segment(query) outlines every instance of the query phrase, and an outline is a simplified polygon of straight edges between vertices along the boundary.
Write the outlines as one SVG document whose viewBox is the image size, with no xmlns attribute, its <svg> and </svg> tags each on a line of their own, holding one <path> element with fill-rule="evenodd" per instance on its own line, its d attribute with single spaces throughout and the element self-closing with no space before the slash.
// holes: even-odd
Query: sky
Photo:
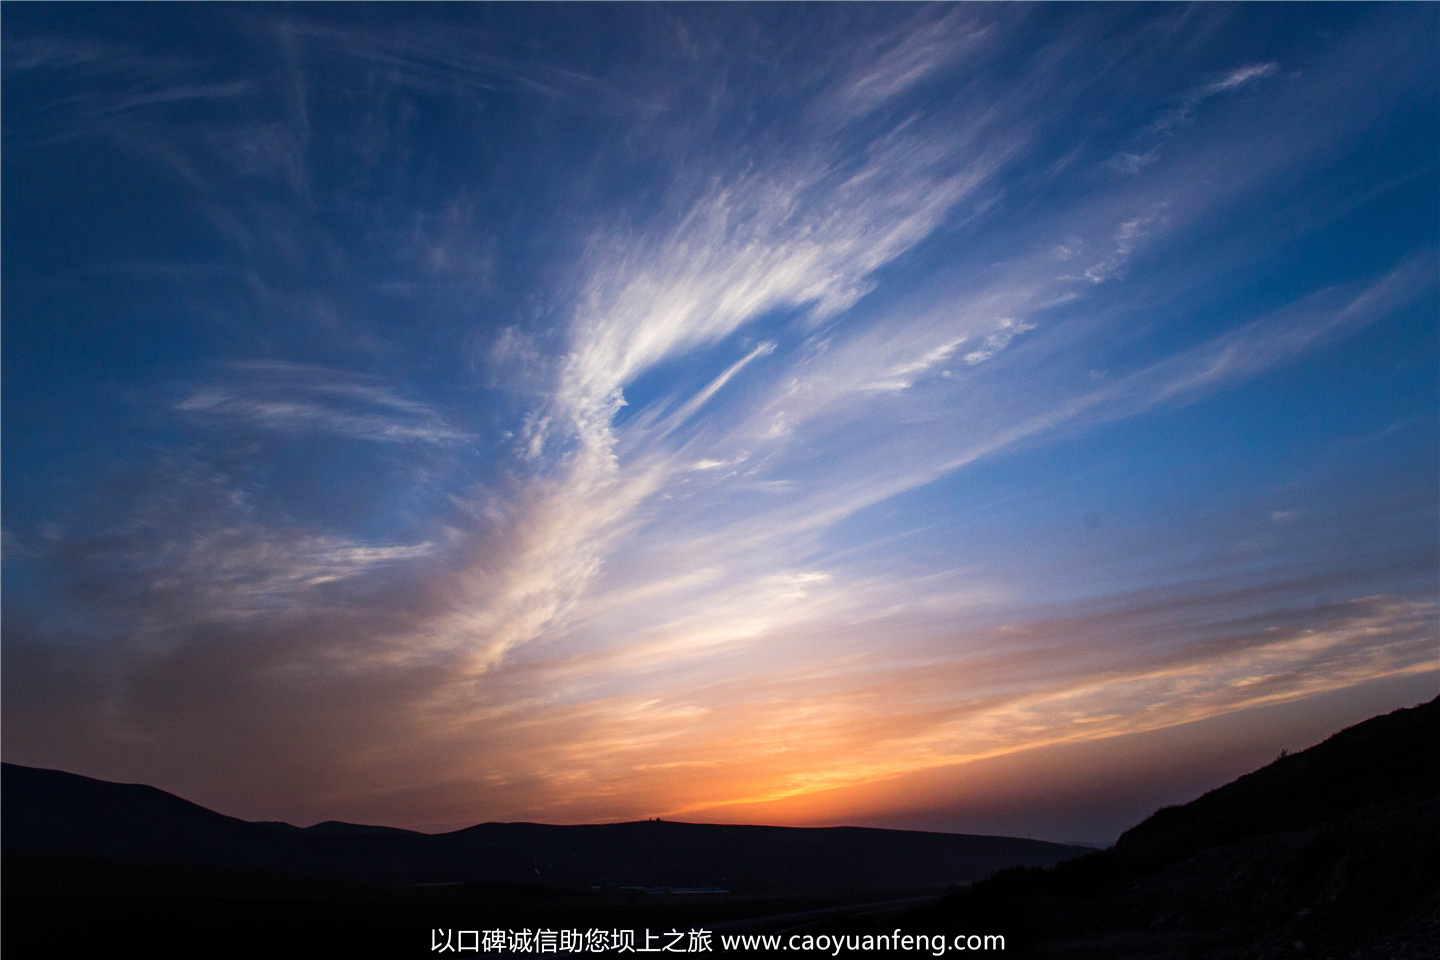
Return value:
<svg viewBox="0 0 1440 960">
<path fill-rule="evenodd" d="M 331 818 L 443 831 L 491 819 L 589 823 L 640 818 L 893 826 L 1106 842 L 1163 803 L 1181 802 L 1342 726 L 1440 694 L 1440 8 L 1433 4 L 1127 5 L 8 4 L 3 5 L 0 269 L 3 323 L 3 753 L 6 760 L 161 787 L 234 816 L 307 824 Z"/>
</svg>

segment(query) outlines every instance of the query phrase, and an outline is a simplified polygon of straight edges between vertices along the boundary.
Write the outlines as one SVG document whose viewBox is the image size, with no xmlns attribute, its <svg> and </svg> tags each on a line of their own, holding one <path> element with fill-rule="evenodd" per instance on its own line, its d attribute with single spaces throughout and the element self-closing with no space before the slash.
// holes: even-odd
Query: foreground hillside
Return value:
<svg viewBox="0 0 1440 960">
<path fill-rule="evenodd" d="M 1341 732 L 1309 750 L 1290 755 L 1182 806 L 1163 809 L 1124 834 L 1113 848 L 1046 869 L 1012 870 L 900 919 L 914 927 L 1006 932 L 1012 954 L 1072 958 L 1161 958 L 1221 960 L 1285 956 L 1367 960 L 1440 957 L 1440 701 L 1377 717 Z"/>
</svg>

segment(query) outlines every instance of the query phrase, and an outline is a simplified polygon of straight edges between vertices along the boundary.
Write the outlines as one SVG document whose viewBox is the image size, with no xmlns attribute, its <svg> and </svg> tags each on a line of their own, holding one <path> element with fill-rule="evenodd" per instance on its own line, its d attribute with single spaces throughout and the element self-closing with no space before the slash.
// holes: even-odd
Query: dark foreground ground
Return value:
<svg viewBox="0 0 1440 960">
<path fill-rule="evenodd" d="M 45 854 L 5 855 L 4 951 L 7 957 L 109 955 L 135 950 L 148 957 L 418 957 L 439 955 L 436 946 L 480 944 L 461 931 L 507 930 L 512 935 L 531 933 L 530 950 L 475 952 L 490 956 L 541 956 L 540 931 L 553 932 L 550 952 L 559 952 L 562 935 L 590 945 L 595 930 L 630 932 L 635 950 L 713 957 L 721 953 L 720 935 L 781 928 L 813 922 L 841 908 L 849 916 L 874 911 L 883 916 L 917 904 L 914 896 L 867 903 L 856 895 L 745 896 L 741 895 L 587 894 L 559 891 L 467 887 L 407 889 L 314 882 L 304 877 L 161 868 L 161 878 L 147 877 L 144 866 L 124 861 L 81 860 Z M 45 893 L 43 878 L 59 874 L 63 892 Z M 77 877 L 105 892 L 91 895 L 76 893 Z M 690 930 L 708 932 L 704 951 Z M 937 894 L 923 893 L 919 902 L 935 901 Z M 613 950 L 588 956 L 625 956 Z"/>
<path fill-rule="evenodd" d="M 3 944 L 7 957 L 102 954 L 137 948 L 147 956 L 411 957 L 470 954 L 494 956 L 596 955 L 598 930 L 615 958 L 614 931 L 629 932 L 634 953 L 722 956 L 727 936 L 775 936 L 727 951 L 732 956 L 924 956 L 977 952 L 1011 957 L 1212 960 L 1283 957 L 1363 960 L 1440 958 L 1440 704 L 1439 700 L 1368 721 L 1179 807 L 1162 809 L 1101 853 L 1022 840 L 874 830 L 798 830 L 650 822 L 589 827 L 491 823 L 440 837 L 340 824 L 298 828 L 233 820 L 148 787 L 126 786 L 7 765 L 4 770 Z M 510 932 L 505 951 L 480 939 L 488 929 Z M 895 950 L 894 931 L 928 938 Z M 528 949 L 508 949 L 525 932 Z"/>
</svg>

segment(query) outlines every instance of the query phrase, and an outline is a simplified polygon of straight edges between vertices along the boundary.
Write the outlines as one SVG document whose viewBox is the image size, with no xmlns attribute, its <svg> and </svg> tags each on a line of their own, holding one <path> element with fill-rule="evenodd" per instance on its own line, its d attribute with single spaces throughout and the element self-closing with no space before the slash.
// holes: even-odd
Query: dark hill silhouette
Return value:
<svg viewBox="0 0 1440 960">
<path fill-rule="evenodd" d="M 434 836 L 393 828 L 326 822 L 305 829 L 277 823 L 253 823 L 226 816 L 148 786 L 117 784 L 57 771 L 3 764 L 3 842 L 6 849 L 271 871 L 376 883 L 525 885 L 575 891 L 626 887 L 717 888 L 748 894 L 881 893 L 945 887 L 1018 865 L 1048 865 L 1087 851 L 1081 848 L 1024 839 L 846 827 L 811 829 L 650 821 L 601 825 L 559 826 L 529 823 L 489 823 Z"/>
<path fill-rule="evenodd" d="M 651 821 L 588 826 L 488 823 L 441 835 L 329 821 L 306 828 L 227 817 L 149 786 L 111 783 L 62 772 L 4 764 L 0 766 L 4 883 L 4 948 L 15 956 L 48 954 L 61 933 L 68 953 L 138 948 L 147 956 L 193 956 L 199 943 L 205 956 L 307 955 L 396 957 L 428 952 L 431 929 L 599 928 L 661 931 L 726 923 L 765 927 L 768 917 L 807 916 L 923 894 L 933 899 L 946 888 L 1016 864 L 1046 865 L 1087 849 L 1024 839 L 854 828 L 802 829 Z"/>
<path fill-rule="evenodd" d="M 1182 805 L 1163 809 L 1122 835 L 1113 848 L 1059 864 L 1053 869 L 1012 869 L 896 921 L 918 928 L 1004 932 L 1012 955 L 1082 959 L 1151 958 L 1235 960 L 1276 956 L 1353 958 L 1440 957 L 1440 700 L 1373 718 Z"/>
<path fill-rule="evenodd" d="M 1440 703 L 1440 699 L 1412 709 L 1396 711 L 1339 732 L 1318 745 L 1300 753 L 1284 755 L 1271 764 L 1182 806 L 1164 808 L 1122 835 L 1115 846 L 1116 853 L 1140 864 L 1159 865 L 1184 859 L 1202 850 L 1231 843 L 1246 837 L 1301 829 L 1345 816 L 1365 806 L 1413 797 L 1440 795 Z"/>
</svg>

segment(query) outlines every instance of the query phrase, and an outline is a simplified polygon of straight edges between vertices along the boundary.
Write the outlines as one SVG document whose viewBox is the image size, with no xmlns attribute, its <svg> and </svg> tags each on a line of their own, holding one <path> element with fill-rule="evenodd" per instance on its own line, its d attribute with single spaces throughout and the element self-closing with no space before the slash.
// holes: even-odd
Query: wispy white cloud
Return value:
<svg viewBox="0 0 1440 960">
<path fill-rule="evenodd" d="M 824 157 L 784 161 L 781 174 L 741 171 L 707 189 L 659 240 L 596 243 L 588 281 L 572 321 L 571 342 L 546 413 L 529 416 L 525 444 L 535 458 L 555 435 L 562 460 L 553 476 L 537 484 L 524 520 L 517 520 L 516 562 L 495 595 L 458 617 L 441 635 L 471 635 L 488 663 L 521 640 L 531 638 L 571 608 L 638 505 L 696 458 L 676 459 L 658 452 L 622 465 L 615 452 L 620 439 L 612 423 L 629 381 L 659 363 L 716 341 L 775 311 L 800 310 L 817 319 L 832 316 L 854 303 L 872 285 L 871 274 L 926 237 L 955 205 L 978 189 L 998 166 L 1005 151 L 992 149 L 970 157 L 952 157 L 942 143 L 895 136 L 883 138 L 857 169 Z M 768 340 L 722 373 L 663 421 L 665 432 L 675 430 L 710 401 L 742 368 L 776 349 Z M 710 460 L 742 462 L 734 453 Z"/>
<path fill-rule="evenodd" d="M 1124 173 L 1133 175 L 1159 159 L 1159 153 L 1158 148 L 1152 148 L 1142 153 L 1137 153 L 1126 151 L 1118 152 L 1109 162 L 1110 166 Z"/>
<path fill-rule="evenodd" d="M 1161 151 L 1154 141 L 1173 136 L 1176 130 L 1192 124 L 1196 114 L 1205 102 L 1221 94 L 1247 87 L 1275 73 L 1279 63 L 1270 62 L 1239 67 L 1217 79 L 1190 89 L 1139 133 L 1132 143 L 1133 149 L 1123 149 L 1114 154 L 1107 163 L 1110 168 L 1128 175 L 1135 175 L 1161 158 Z"/>
<path fill-rule="evenodd" d="M 1008 346 L 1015 337 L 1034 329 L 1034 324 L 1012 318 L 1006 318 L 1001 321 L 998 329 L 986 337 L 981 348 L 965 354 L 964 359 L 967 364 L 973 366 L 991 359 Z"/>
<path fill-rule="evenodd" d="M 764 341 L 745 356 L 733 364 L 687 401 L 672 414 L 666 417 L 666 424 L 669 429 L 673 429 L 683 423 L 732 379 L 737 373 L 754 360 L 774 352 L 777 344 L 773 341 Z"/>
<path fill-rule="evenodd" d="M 1275 62 L 1241 66 L 1210 82 L 1192 89 L 1185 94 L 1176 105 L 1162 113 L 1147 129 L 1150 134 L 1160 134 L 1191 123 L 1198 108 L 1208 100 L 1220 94 L 1243 88 L 1275 73 L 1279 65 Z"/>
<path fill-rule="evenodd" d="M 614 89 L 599 78 L 531 56 L 507 56 L 497 50 L 496 37 L 453 26 L 422 26 L 397 33 L 330 26 L 315 22 L 293 21 L 284 25 L 285 34 L 310 41 L 324 51 L 387 66 L 392 81 L 430 92 L 452 95 L 459 86 L 482 91 L 511 90 L 553 97 L 616 97 Z"/>
<path fill-rule="evenodd" d="M 885 370 L 881 378 L 869 384 L 868 389 L 875 390 L 901 390 L 911 388 L 916 377 L 924 374 L 951 357 L 959 346 L 965 342 L 968 337 L 962 336 L 942 344 L 927 352 L 915 360 L 898 364 Z"/>
<path fill-rule="evenodd" d="M 333 592 L 380 575 L 400 573 L 436 555 L 436 543 L 367 540 L 262 518 L 245 489 L 232 478 L 187 457 L 167 457 L 115 487 L 111 494 L 116 500 L 100 523 L 75 524 L 76 529 L 54 529 L 40 551 L 44 561 L 78 584 L 83 597 L 125 620 L 128 635 L 136 642 L 174 644 L 209 626 L 246 624 L 263 630 L 321 613 L 333 617 L 352 603 L 354 598 Z"/>
<path fill-rule="evenodd" d="M 1004 150 L 992 150 L 971 158 L 957 173 L 936 168 L 947 157 L 942 143 L 900 140 L 887 143 L 857 170 L 828 168 L 810 161 L 783 177 L 744 174 L 700 198 L 665 240 L 618 246 L 607 244 L 597 259 L 574 324 L 574 342 L 561 375 L 559 401 L 579 424 L 608 423 L 625 382 L 662 360 L 719 339 L 775 310 L 806 309 L 817 319 L 831 316 L 855 303 L 871 286 L 870 275 L 931 233 L 950 209 L 981 186 L 998 167 Z"/>
<path fill-rule="evenodd" d="M 3 69 L 8 72 L 21 72 L 35 70 L 63 71 L 86 66 L 112 66 L 116 64 L 136 64 L 149 62 L 134 51 L 99 38 L 77 38 L 53 36 L 7 37 L 3 45 Z"/>
<path fill-rule="evenodd" d="M 883 52 L 863 58 L 863 65 L 839 89 L 840 98 L 853 112 L 864 114 L 897 97 L 974 51 L 992 30 L 988 25 L 978 21 L 972 9 L 954 7 L 934 18 L 926 10 L 915 22 L 874 43 Z"/>
<path fill-rule="evenodd" d="M 1257 375 L 1313 347 L 1369 326 L 1435 290 L 1440 277 L 1434 250 L 1413 254 L 1372 283 L 1357 291 L 1320 291 L 1281 311 L 1248 324 L 1233 333 L 1159 363 L 1148 370 L 1133 375 L 1119 388 L 1145 398 L 1146 403 L 1156 403 L 1198 394 L 1222 384 Z"/>
<path fill-rule="evenodd" d="M 175 543 L 173 556 L 146 553 L 145 563 L 160 565 L 145 586 L 153 595 L 185 594 L 193 605 L 198 622 L 237 622 L 285 612 L 307 604 L 303 595 L 315 587 L 356 578 L 388 566 L 411 563 L 434 554 L 434 544 L 373 545 L 325 535 L 280 534 L 265 528 L 255 526 L 204 531 L 188 543 Z M 167 626 L 178 626 L 173 618 Z"/>
<path fill-rule="evenodd" d="M 1235 69 L 1220 79 L 1206 86 L 1203 90 L 1204 94 L 1209 96 L 1244 86 L 1274 73 L 1278 67 L 1278 63 L 1272 62 L 1242 66 Z"/>
<path fill-rule="evenodd" d="M 53 143 L 78 137 L 127 132 L 145 118 L 182 104 L 256 100 L 269 91 L 266 83 L 251 78 L 219 79 L 203 76 L 194 63 L 174 59 L 147 57 L 109 43 L 38 42 L 21 48 L 17 64 L 10 63 L 8 43 L 6 72 L 45 69 L 74 74 L 80 91 L 31 106 L 14 119 L 18 139 Z"/>
<path fill-rule="evenodd" d="M 1425 256 L 1417 256 L 1362 290 L 1322 294 L 1132 373 L 1081 381 L 1082 390 L 1057 392 L 1038 383 L 983 399 L 956 377 L 936 381 L 936 388 L 969 397 L 970 410 L 953 420 L 936 416 L 936 396 L 923 397 L 879 415 L 864 404 L 835 404 L 839 396 L 863 397 L 864 377 L 854 377 L 849 392 L 829 392 L 824 408 L 793 408 L 794 390 L 781 382 L 773 393 L 757 401 L 752 418 L 734 433 L 719 435 L 714 451 L 756 447 L 778 403 L 793 420 L 785 444 L 758 457 L 754 448 L 739 474 L 706 489 L 703 514 L 693 513 L 683 498 L 651 519 L 652 550 L 668 540 L 703 552 L 712 566 L 721 557 L 746 557 L 745 569 L 761 558 L 778 565 L 792 564 L 811 547 L 810 537 L 858 511 L 924 485 L 966 465 L 1045 436 L 1136 415 L 1162 404 L 1182 403 L 1259 374 L 1333 338 L 1380 321 L 1435 288 L 1434 270 Z M 746 493 L 790 477 L 788 494 L 780 501 L 749 501 Z M 817 472 L 811 459 L 818 451 L 826 468 Z M 687 563 L 676 558 L 670 568 Z"/>
<path fill-rule="evenodd" d="M 1127 262 L 1143 238 L 1158 224 L 1164 225 L 1163 211 L 1168 204 L 1161 202 L 1152 212 L 1122 222 L 1114 234 L 1114 250 L 1085 271 L 1084 277 L 1095 284 L 1123 278 Z"/>
<path fill-rule="evenodd" d="M 398 395 L 375 379 L 318 367 L 284 363 L 242 362 L 231 365 L 242 377 L 233 378 L 225 384 L 202 387 L 174 406 L 174 410 L 193 419 L 288 433 L 326 433 L 362 440 L 392 443 L 460 444 L 473 439 L 472 435 L 456 427 L 431 406 Z"/>
</svg>

